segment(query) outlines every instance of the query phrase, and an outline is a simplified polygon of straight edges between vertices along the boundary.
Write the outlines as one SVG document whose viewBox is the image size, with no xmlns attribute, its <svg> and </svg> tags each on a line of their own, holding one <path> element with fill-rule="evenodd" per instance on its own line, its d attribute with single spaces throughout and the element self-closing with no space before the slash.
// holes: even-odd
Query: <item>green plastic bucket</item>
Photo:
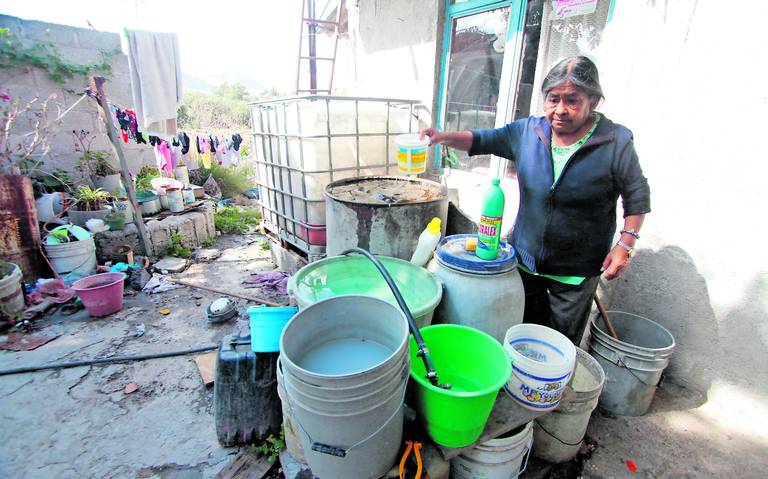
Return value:
<svg viewBox="0 0 768 479">
<path fill-rule="evenodd" d="M 342 295 L 363 295 L 378 298 L 397 306 L 395 298 L 382 275 L 370 260 L 362 256 L 335 256 L 311 263 L 302 268 L 289 280 L 288 291 L 296 299 L 300 310 L 325 299 Z M 430 325 L 433 313 L 442 298 L 442 285 L 435 275 L 425 269 L 400 259 L 384 256 L 377 256 L 391 276 L 401 292 L 419 327 Z"/>
<path fill-rule="evenodd" d="M 453 388 L 446 390 L 432 385 L 425 377 L 426 372 L 422 359 L 415 357 L 418 349 L 414 338 L 410 337 L 411 375 L 414 381 L 411 401 L 418 412 L 430 437 L 438 444 L 448 447 L 464 447 L 473 443 L 481 436 L 499 391 L 511 376 L 511 364 L 508 356 L 502 345 L 490 335 L 469 327 L 458 325 L 445 324 L 426 327 L 420 330 L 434 362 L 441 383 L 449 383 Z"/>
</svg>

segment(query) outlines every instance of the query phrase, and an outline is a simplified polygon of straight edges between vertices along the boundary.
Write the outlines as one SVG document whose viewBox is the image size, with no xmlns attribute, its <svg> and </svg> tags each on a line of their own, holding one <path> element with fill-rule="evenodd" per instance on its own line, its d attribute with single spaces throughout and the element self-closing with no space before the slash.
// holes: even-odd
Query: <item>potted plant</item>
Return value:
<svg viewBox="0 0 768 479">
<path fill-rule="evenodd" d="M 152 215 L 161 210 L 161 206 L 159 198 L 152 185 L 151 180 L 159 176 L 154 169 L 144 167 L 140 172 L 136 179 L 136 193 L 137 201 L 143 215 Z"/>
<path fill-rule="evenodd" d="M 103 189 L 109 193 L 118 196 L 122 194 L 123 189 L 120 175 L 118 170 L 110 161 L 110 156 L 108 152 L 103 150 L 92 150 L 91 148 L 96 136 L 85 130 L 80 130 L 80 132 L 72 131 L 76 141 L 74 150 L 82 153 L 80 160 L 76 167 L 83 175 L 87 175 L 95 187 Z"/>
<path fill-rule="evenodd" d="M 81 185 L 76 192 L 75 197 L 77 201 L 76 205 L 68 210 L 70 222 L 81 227 L 84 226 L 89 219 L 93 218 L 105 220 L 110 211 L 105 207 L 105 203 L 110 199 L 110 194 L 101 188 L 92 188 L 86 185 Z"/>
</svg>

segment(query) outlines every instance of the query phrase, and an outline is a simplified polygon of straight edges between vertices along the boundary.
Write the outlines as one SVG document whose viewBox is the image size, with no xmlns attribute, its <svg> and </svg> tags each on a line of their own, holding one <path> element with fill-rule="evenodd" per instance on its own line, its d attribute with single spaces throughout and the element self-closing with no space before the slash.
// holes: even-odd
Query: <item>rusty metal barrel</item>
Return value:
<svg viewBox="0 0 768 479">
<path fill-rule="evenodd" d="M 42 264 L 39 252 L 41 243 L 34 194 L 30 178 L 22 175 L 13 175 L 1 174 L 0 179 L 0 260 L 17 264 L 22 270 L 24 281 L 29 282 L 34 282 L 40 273 Z"/>
</svg>

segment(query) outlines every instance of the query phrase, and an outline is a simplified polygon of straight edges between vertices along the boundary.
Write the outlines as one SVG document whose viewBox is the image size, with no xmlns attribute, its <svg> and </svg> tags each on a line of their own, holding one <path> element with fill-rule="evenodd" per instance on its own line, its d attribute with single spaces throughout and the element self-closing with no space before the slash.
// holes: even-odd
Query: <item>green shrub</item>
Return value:
<svg viewBox="0 0 768 479">
<path fill-rule="evenodd" d="M 246 233 L 251 225 L 258 225 L 261 220 L 261 213 L 256 209 L 246 208 L 240 209 L 235 206 L 225 206 L 217 209 L 214 217 L 215 229 L 223 233 L 234 233 L 241 234 Z"/>
<path fill-rule="evenodd" d="M 164 255 L 173 256 L 183 258 L 189 258 L 192 252 L 191 248 L 183 245 L 183 236 L 178 232 L 171 232 L 170 235 L 171 242 L 169 246 L 164 250 Z"/>
<path fill-rule="evenodd" d="M 200 179 L 200 186 L 211 174 L 221 190 L 223 197 L 230 197 L 241 194 L 255 186 L 250 177 L 251 173 L 251 168 L 244 164 L 240 166 L 231 168 L 224 168 L 214 165 L 209 169 L 205 168 L 198 168 L 196 177 Z"/>
</svg>

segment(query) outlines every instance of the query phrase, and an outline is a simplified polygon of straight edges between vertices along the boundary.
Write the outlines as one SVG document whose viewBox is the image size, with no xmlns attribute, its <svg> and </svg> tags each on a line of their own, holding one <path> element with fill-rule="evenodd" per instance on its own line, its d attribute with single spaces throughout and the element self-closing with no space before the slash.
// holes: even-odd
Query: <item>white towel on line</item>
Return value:
<svg viewBox="0 0 768 479">
<path fill-rule="evenodd" d="M 179 57 L 178 39 L 176 33 L 162 33 L 135 30 L 128 31 L 129 61 L 133 101 L 141 131 L 146 134 L 161 136 L 171 136 L 176 134 L 176 124 L 177 110 L 182 98 L 182 78 Z"/>
</svg>

